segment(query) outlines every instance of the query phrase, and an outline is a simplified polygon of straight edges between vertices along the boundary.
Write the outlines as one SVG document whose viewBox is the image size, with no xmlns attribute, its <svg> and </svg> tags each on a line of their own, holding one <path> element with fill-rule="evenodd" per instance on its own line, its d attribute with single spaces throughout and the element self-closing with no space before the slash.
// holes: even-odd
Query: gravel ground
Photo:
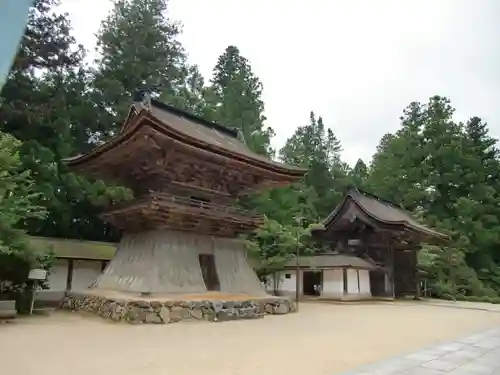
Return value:
<svg viewBox="0 0 500 375">
<path fill-rule="evenodd" d="M 299 313 L 281 316 L 269 316 L 259 320 L 212 323 L 200 322 L 172 324 L 164 326 L 115 324 L 96 317 L 66 312 L 55 313 L 48 317 L 24 318 L 14 323 L 0 325 L 0 373 L 12 375 L 110 375 L 165 374 L 188 375 L 198 374 L 209 375 L 265 375 L 288 374 L 333 375 L 361 365 L 418 349 L 422 347 L 474 333 L 500 324 L 500 312 L 446 307 L 414 303 L 374 303 L 346 304 L 302 303 Z"/>
</svg>

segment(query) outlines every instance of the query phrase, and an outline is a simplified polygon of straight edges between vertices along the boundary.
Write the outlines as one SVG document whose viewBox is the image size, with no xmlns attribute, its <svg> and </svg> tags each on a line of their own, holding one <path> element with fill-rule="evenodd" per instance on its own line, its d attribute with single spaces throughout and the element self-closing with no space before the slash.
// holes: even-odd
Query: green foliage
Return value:
<svg viewBox="0 0 500 375">
<path fill-rule="evenodd" d="M 27 285 L 27 278 L 29 270 L 34 267 L 50 267 L 52 256 L 47 252 L 35 252 L 30 246 L 24 231 L 20 228 L 25 220 L 32 218 L 43 219 L 46 213 L 43 207 L 39 206 L 35 203 L 39 194 L 35 192 L 34 183 L 30 176 L 29 171 L 23 171 L 19 150 L 22 143 L 10 135 L 0 132 L 0 294 L 4 295 L 22 291 Z"/>
<path fill-rule="evenodd" d="M 283 268 L 283 266 L 299 252 L 301 254 L 308 254 L 310 249 L 307 246 L 308 242 L 309 232 L 297 224 L 294 226 L 285 226 L 275 221 L 266 218 L 263 226 L 255 231 L 252 235 L 247 238 L 246 243 L 248 249 L 251 257 L 257 260 L 256 269 L 258 277 L 262 280 L 265 280 L 267 276 Z"/>
<path fill-rule="evenodd" d="M 358 187 L 362 189 L 365 188 L 369 174 L 368 166 L 366 164 L 362 159 L 358 159 L 358 160 L 353 168 L 350 172 L 349 177 L 350 175 L 351 182 L 353 185 Z"/>
<path fill-rule="evenodd" d="M 34 181 L 31 179 L 29 171 L 22 171 L 22 165 L 20 159 L 19 150 L 22 143 L 10 135 L 6 134 L 0 132 L 0 254 L 18 254 L 22 257 L 28 259 L 27 248 L 24 238 L 24 232 L 18 228 L 18 225 L 28 218 L 43 218 L 46 212 L 43 208 L 35 204 L 39 194 L 34 191 Z"/>
<path fill-rule="evenodd" d="M 253 72 L 248 60 L 240 54 L 239 48 L 230 45 L 219 58 L 214 69 L 210 87 L 206 97 L 212 111 L 206 113 L 207 117 L 212 120 L 228 126 L 234 127 L 240 130 L 248 147 L 255 152 L 266 155 L 272 155 L 270 141 L 275 132 L 269 127 L 265 127 L 264 105 L 262 98 L 263 85 Z"/>
<path fill-rule="evenodd" d="M 168 9 L 166 0 L 118 0 L 111 12 L 101 25 L 98 35 L 96 68 L 92 82 L 93 100 L 100 108 L 100 135 L 105 138 L 118 133 L 130 106 L 134 90 L 140 88 L 151 88 L 153 95 L 181 108 L 199 111 L 199 103 L 195 99 L 201 96 L 199 92 L 203 87 L 203 80 L 195 67 L 189 67 L 186 63 L 186 55 L 181 44 L 177 39 L 180 33 L 180 25 L 167 17 Z"/>
<path fill-rule="evenodd" d="M 81 238 L 99 240 L 115 240 L 118 234 L 97 218 L 97 210 L 92 203 L 96 200 L 119 200 L 128 194 L 122 189 L 110 189 L 101 183 L 92 183 L 67 171 L 61 160 L 73 154 L 85 151 L 93 147 L 99 133 L 99 123 L 102 113 L 91 98 L 90 76 L 86 70 L 82 59 L 84 54 L 81 46 L 76 45 L 70 33 L 71 29 L 66 14 L 53 14 L 52 9 L 58 2 L 51 0 L 36 0 L 31 10 L 25 35 L 8 80 L 1 93 L 0 130 L 13 135 L 22 142 L 19 153 L 23 171 L 30 174 L 34 181 L 34 191 L 37 195 L 36 203 L 46 209 L 48 215 L 43 219 L 31 216 L 25 220 L 23 227 L 29 234 L 43 236 Z"/>
<path fill-rule="evenodd" d="M 0 165 L 0 190 L 3 194 L 0 216 L 0 255 L 8 257 L 26 252 L 23 230 L 33 235 L 100 240 L 116 240 L 119 234 L 98 219 L 99 206 L 130 198 L 131 193 L 126 189 L 88 180 L 67 170 L 61 159 L 86 151 L 119 132 L 135 89 L 149 87 L 155 97 L 204 117 L 238 129 L 248 146 L 257 153 L 274 156 L 270 143 L 275 131 L 266 123 L 261 82 L 254 72 L 250 62 L 236 46 L 228 46 L 216 62 L 211 79 L 207 84 L 196 66 L 187 63 L 187 54 L 179 40 L 181 25 L 168 17 L 168 2 L 164 0 L 118 0 L 99 30 L 95 66 L 90 70 L 83 62 L 85 51 L 75 43 L 67 15 L 53 13 L 56 0 L 36 0 L 31 10 L 25 36 L 1 95 L 0 128 L 1 134 Z M 473 296 L 495 302 L 500 290 L 500 158 L 496 142 L 489 134 L 487 123 L 476 116 L 463 123 L 456 121 L 454 108 L 446 97 L 434 96 L 426 103 L 412 102 L 402 113 L 400 130 L 383 136 L 370 164 L 360 160 L 351 168 L 341 158 L 342 147 L 333 129 L 326 126 L 322 118 L 311 112 L 309 122 L 298 127 L 277 155 L 281 161 L 309 169 L 306 178 L 292 185 L 241 198 L 240 204 L 266 216 L 265 225 L 247 239 L 252 252 L 259 258 L 261 276 L 276 270 L 296 252 L 298 236 L 300 252 L 305 253 L 317 250 L 309 234 L 312 224 L 321 222 L 340 201 L 347 186 L 353 184 L 402 205 L 428 224 L 451 234 L 453 240 L 445 247 L 427 247 L 420 253 L 420 269 L 435 295 L 453 299 L 468 299 Z"/>
<path fill-rule="evenodd" d="M 448 247 L 422 251 L 421 266 L 436 295 L 495 296 L 500 290 L 498 246 L 500 239 L 500 227 L 498 219 L 500 215 L 499 184 L 500 167 L 496 142 L 489 134 L 486 124 L 476 117 L 471 118 L 466 124 L 455 122 L 453 116 L 455 112 L 448 99 L 436 95 L 426 104 L 412 103 L 406 108 L 401 119 L 401 127 L 395 134 L 384 136 L 374 157 L 366 183 L 372 191 L 388 199 L 402 203 L 404 207 L 418 214 L 430 224 L 452 234 L 452 242 Z"/>
<path fill-rule="evenodd" d="M 283 162 L 308 169 L 303 188 L 299 189 L 303 191 L 309 190 L 306 197 L 306 201 L 310 207 L 307 211 L 314 214 L 314 218 L 306 216 L 312 223 L 326 216 L 341 200 L 344 190 L 349 183 L 349 168 L 341 159 L 341 147 L 340 142 L 330 128 L 325 128 L 322 118 L 310 112 L 310 123 L 304 126 L 300 126 L 280 151 L 280 157 Z"/>
</svg>

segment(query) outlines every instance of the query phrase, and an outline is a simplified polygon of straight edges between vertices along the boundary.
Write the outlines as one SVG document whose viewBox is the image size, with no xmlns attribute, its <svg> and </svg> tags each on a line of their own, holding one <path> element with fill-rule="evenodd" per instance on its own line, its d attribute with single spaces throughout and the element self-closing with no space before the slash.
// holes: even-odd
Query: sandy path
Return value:
<svg viewBox="0 0 500 375">
<path fill-rule="evenodd" d="M 164 326 L 131 326 L 123 324 L 113 324 L 97 318 L 68 313 L 55 314 L 51 317 L 38 318 L 13 324 L 0 325 L 0 372 L 11 375 L 99 375 L 164 374 L 187 375 L 199 374 L 208 375 L 261 375 L 292 374 L 331 375 L 370 362 L 413 350 L 437 342 L 462 336 L 500 324 L 500 313 L 424 305 L 396 305 L 383 303 L 355 305 L 301 304 L 301 313 L 284 316 L 270 316 L 260 320 L 217 323 L 183 323 Z"/>
</svg>

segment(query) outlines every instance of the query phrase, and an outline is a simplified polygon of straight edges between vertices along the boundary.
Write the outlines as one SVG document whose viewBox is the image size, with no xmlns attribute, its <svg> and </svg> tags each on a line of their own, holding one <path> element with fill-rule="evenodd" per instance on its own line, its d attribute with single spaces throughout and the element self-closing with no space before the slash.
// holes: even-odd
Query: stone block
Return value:
<svg viewBox="0 0 500 375">
<path fill-rule="evenodd" d="M 147 313 L 144 323 L 151 324 L 164 324 L 164 322 L 163 320 L 157 312 L 153 311 Z"/>
<path fill-rule="evenodd" d="M 458 367 L 460 364 L 453 361 L 446 361 L 440 358 L 433 360 L 426 363 L 422 365 L 422 367 L 439 370 L 442 371 L 450 371 Z"/>
<path fill-rule="evenodd" d="M 418 367 L 409 369 L 399 372 L 395 373 L 394 375 L 445 375 L 450 373 L 444 371 L 433 369 L 426 368 L 422 367 Z"/>
<path fill-rule="evenodd" d="M 273 314 L 274 311 L 273 306 L 272 304 L 268 303 L 266 303 L 264 308 L 264 312 L 267 314 Z"/>
<path fill-rule="evenodd" d="M 171 322 L 170 317 L 170 310 L 168 307 L 162 306 L 159 311 L 158 314 L 158 315 L 162 321 L 162 323 L 167 324 Z"/>
<path fill-rule="evenodd" d="M 178 306 L 172 306 L 170 310 L 170 322 L 177 322 L 187 318 L 190 318 L 190 314 L 188 309 L 184 307 Z"/>
<path fill-rule="evenodd" d="M 474 347 L 486 349 L 495 349 L 500 348 L 500 338 L 496 337 L 490 337 L 474 344 Z"/>
<path fill-rule="evenodd" d="M 191 317 L 194 319 L 198 320 L 202 320 L 203 318 L 203 312 L 201 307 L 193 307 L 189 312 Z"/>
<path fill-rule="evenodd" d="M 494 365 L 490 365 L 471 363 L 467 363 L 447 373 L 453 375 L 489 375 L 495 370 L 496 366 Z"/>
<path fill-rule="evenodd" d="M 286 314 L 290 312 L 289 306 L 284 303 L 281 303 L 274 307 L 273 312 L 274 314 L 281 315 Z"/>
<path fill-rule="evenodd" d="M 229 301 L 150 301 L 141 300 L 135 301 L 119 300 L 93 295 L 83 295 L 72 293 L 65 297 L 61 304 L 61 308 L 86 311 L 113 321 L 125 321 L 131 324 L 162 324 L 177 322 L 188 319 L 215 321 L 224 321 L 242 319 L 252 319 L 259 318 L 266 314 L 285 314 L 292 311 L 292 305 L 289 300 L 282 298 L 272 298 L 261 300 Z"/>
</svg>

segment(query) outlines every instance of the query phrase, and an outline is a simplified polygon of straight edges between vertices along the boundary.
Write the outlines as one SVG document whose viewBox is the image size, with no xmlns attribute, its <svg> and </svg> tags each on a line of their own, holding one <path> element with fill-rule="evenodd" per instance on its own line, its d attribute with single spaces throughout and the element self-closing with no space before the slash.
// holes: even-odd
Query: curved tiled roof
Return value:
<svg viewBox="0 0 500 375">
<path fill-rule="evenodd" d="M 342 201 L 323 222 L 325 230 L 332 225 L 350 199 L 354 202 L 359 209 L 374 220 L 380 223 L 388 225 L 399 225 L 413 231 L 422 233 L 432 237 L 448 240 L 449 236 L 434 230 L 418 222 L 406 211 L 399 206 L 376 196 L 356 188 L 351 188 Z"/>
<path fill-rule="evenodd" d="M 68 158 L 64 161 L 70 166 L 74 166 L 85 163 L 110 150 L 127 139 L 132 137 L 143 126 L 153 127 L 154 122 L 161 125 L 156 126 L 154 130 L 167 136 L 178 135 L 184 143 L 206 151 L 224 156 L 279 173 L 301 178 L 308 170 L 283 164 L 251 151 L 238 137 L 238 132 L 218 124 L 213 123 L 155 100 L 151 100 L 149 104 L 137 103 L 133 105 L 138 114 L 131 116 L 132 110 L 129 114 L 128 121 L 124 126 L 121 133 L 109 141 L 86 154 Z M 150 122 L 139 119 L 149 118 L 157 121 Z"/>
</svg>

